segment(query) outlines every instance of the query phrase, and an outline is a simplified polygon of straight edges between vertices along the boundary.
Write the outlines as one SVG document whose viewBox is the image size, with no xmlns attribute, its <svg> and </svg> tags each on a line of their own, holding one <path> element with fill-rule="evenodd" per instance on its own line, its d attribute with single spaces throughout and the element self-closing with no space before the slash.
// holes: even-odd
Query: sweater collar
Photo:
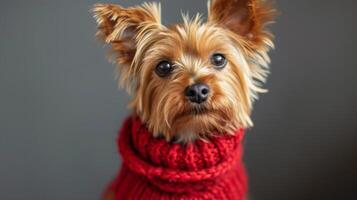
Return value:
<svg viewBox="0 0 357 200">
<path fill-rule="evenodd" d="M 219 136 L 211 138 L 207 141 L 198 140 L 193 143 L 185 145 L 174 143 L 170 143 L 163 139 L 154 138 L 139 118 L 128 118 L 125 122 L 123 127 L 120 132 L 120 136 L 118 140 L 119 150 L 125 165 L 126 165 L 133 171 L 150 179 L 158 179 L 162 180 L 183 182 L 188 181 L 197 181 L 216 177 L 233 167 L 237 162 L 241 162 L 242 152 L 241 142 L 244 135 L 244 129 L 237 130 L 233 136 L 229 135 Z"/>
</svg>

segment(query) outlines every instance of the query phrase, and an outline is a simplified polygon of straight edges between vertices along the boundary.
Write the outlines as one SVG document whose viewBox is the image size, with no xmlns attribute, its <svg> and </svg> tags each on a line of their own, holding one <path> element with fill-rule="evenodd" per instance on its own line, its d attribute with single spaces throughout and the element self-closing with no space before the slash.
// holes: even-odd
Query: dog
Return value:
<svg viewBox="0 0 357 200">
<path fill-rule="evenodd" d="M 270 59 L 267 52 L 274 47 L 272 40 L 273 36 L 266 26 L 273 22 L 277 12 L 271 2 L 260 0 L 213 0 L 208 2 L 208 16 L 205 22 L 199 14 L 192 18 L 183 14 L 183 23 L 167 26 L 161 23 L 160 3 L 145 3 L 139 6 L 126 8 L 113 4 L 95 4 L 92 10 L 98 26 L 97 36 L 112 49 L 110 58 L 116 65 L 117 78 L 120 86 L 125 88 L 133 96 L 130 104 L 133 114 L 125 123 L 119 137 L 128 133 L 125 139 L 118 139 L 119 150 L 123 157 L 123 168 L 116 179 L 105 192 L 104 199 L 154 199 L 162 197 L 184 199 L 243 199 L 246 194 L 242 189 L 241 195 L 229 195 L 235 191 L 225 186 L 215 188 L 226 180 L 222 177 L 206 175 L 202 183 L 194 178 L 184 182 L 179 179 L 163 176 L 172 172 L 174 166 L 177 173 L 204 170 L 215 166 L 207 166 L 208 160 L 203 158 L 202 168 L 197 168 L 197 162 L 193 167 L 182 161 L 170 164 L 180 153 L 175 152 L 175 156 L 170 155 L 172 149 L 168 150 L 168 160 L 162 161 L 167 154 L 156 157 L 151 155 L 148 144 L 159 142 L 162 145 L 168 145 L 183 152 L 182 156 L 193 155 L 197 160 L 199 156 L 187 153 L 188 149 L 198 149 L 216 140 L 236 138 L 236 134 L 241 136 L 244 129 L 252 127 L 251 113 L 253 104 L 259 94 L 268 91 L 262 88 L 268 75 Z M 143 179 L 145 187 L 136 192 L 119 184 L 132 171 L 131 184 L 138 188 L 142 186 L 135 184 Z M 237 168 L 236 164 L 231 164 L 231 168 L 223 170 L 222 174 L 226 174 L 233 168 Z M 234 152 L 237 145 L 227 148 L 227 161 L 230 151 Z M 184 188 L 189 183 L 190 187 L 176 193 L 175 188 Z M 149 189 L 152 196 L 139 195 Z M 213 165 L 218 165 L 225 159 L 221 158 Z M 140 168 L 149 164 L 150 170 Z M 135 149 L 130 151 L 120 145 Z M 237 163 L 232 160 L 241 160 L 234 157 L 230 162 Z M 209 190 L 218 190 L 212 195 Z M 239 172 L 244 175 L 244 168 Z M 157 174 L 146 174 L 150 171 Z M 139 136 L 136 132 L 144 132 Z M 172 171 L 166 173 L 166 168 Z M 141 145 L 140 141 L 147 141 Z M 177 184 L 169 187 L 171 183 Z M 199 187 L 203 185 L 207 188 Z"/>
</svg>

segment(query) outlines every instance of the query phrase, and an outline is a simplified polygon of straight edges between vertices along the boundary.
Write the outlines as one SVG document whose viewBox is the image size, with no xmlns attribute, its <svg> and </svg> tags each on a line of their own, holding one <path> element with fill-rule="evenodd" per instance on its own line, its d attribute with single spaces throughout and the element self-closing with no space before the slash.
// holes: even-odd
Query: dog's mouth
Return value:
<svg viewBox="0 0 357 200">
<path fill-rule="evenodd" d="M 202 109 L 201 107 L 197 108 L 196 107 L 192 109 L 190 113 L 190 114 L 195 115 L 199 115 L 208 114 L 209 112 L 213 112 L 212 111 L 204 107 Z"/>
<path fill-rule="evenodd" d="M 181 118 L 183 116 L 200 116 L 208 114 L 214 112 L 214 110 L 203 106 L 194 106 L 192 107 L 181 114 Z"/>
</svg>

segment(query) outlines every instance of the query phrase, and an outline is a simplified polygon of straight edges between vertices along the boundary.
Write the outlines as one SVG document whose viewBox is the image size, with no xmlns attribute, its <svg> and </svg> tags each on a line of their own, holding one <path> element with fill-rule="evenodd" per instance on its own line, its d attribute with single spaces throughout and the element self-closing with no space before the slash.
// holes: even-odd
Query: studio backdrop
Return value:
<svg viewBox="0 0 357 200">
<path fill-rule="evenodd" d="M 116 147 L 117 132 L 123 120 L 131 112 L 126 108 L 130 97 L 122 90 L 118 90 L 114 75 L 114 67 L 104 56 L 106 49 L 95 38 L 96 24 L 89 10 L 96 1 L 74 1 L 66 0 L 56 1 L 34 0 L 30 1 L 0 1 L 0 200 L 40 199 L 65 200 L 97 200 L 107 183 L 116 173 L 121 162 Z M 356 37 L 357 2 L 352 0 L 276 0 L 280 14 L 276 22 L 271 27 L 275 35 L 276 48 L 272 53 L 271 73 L 265 86 L 270 92 L 261 96 L 254 108 L 253 115 L 254 127 L 248 130 L 245 142 L 245 160 L 249 174 L 250 193 L 253 200 L 356 199 L 357 177 L 357 80 Z M 181 11 L 193 14 L 200 12 L 207 16 L 206 0 L 162 0 L 163 24 L 181 22 Z M 130 0 L 114 0 L 109 2 L 126 6 L 139 4 L 144 1 Z"/>
</svg>

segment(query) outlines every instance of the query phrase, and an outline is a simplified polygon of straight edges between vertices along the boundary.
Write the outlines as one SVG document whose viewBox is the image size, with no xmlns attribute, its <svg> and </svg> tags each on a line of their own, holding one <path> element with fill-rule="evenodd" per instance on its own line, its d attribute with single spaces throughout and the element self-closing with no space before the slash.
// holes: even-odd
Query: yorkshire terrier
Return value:
<svg viewBox="0 0 357 200">
<path fill-rule="evenodd" d="M 126 8 L 112 4 L 96 4 L 93 9 L 94 15 L 98 24 L 97 36 L 112 48 L 111 57 L 117 65 L 116 71 L 120 86 L 125 87 L 133 96 L 130 106 L 133 111 L 133 116 L 138 117 L 155 139 L 183 146 L 200 141 L 209 142 L 211 138 L 220 137 L 227 135 L 233 136 L 237 130 L 252 127 L 251 113 L 253 102 L 258 98 L 258 94 L 267 91 L 261 87 L 269 72 L 268 66 L 270 62 L 268 51 L 274 46 L 272 41 L 273 36 L 266 26 L 275 20 L 276 11 L 270 2 L 259 0 L 213 0 L 208 2 L 208 14 L 207 21 L 203 21 L 200 14 L 192 18 L 183 15 L 183 23 L 167 26 L 161 24 L 160 4 L 154 3 L 145 3 L 140 6 Z"/>
</svg>

